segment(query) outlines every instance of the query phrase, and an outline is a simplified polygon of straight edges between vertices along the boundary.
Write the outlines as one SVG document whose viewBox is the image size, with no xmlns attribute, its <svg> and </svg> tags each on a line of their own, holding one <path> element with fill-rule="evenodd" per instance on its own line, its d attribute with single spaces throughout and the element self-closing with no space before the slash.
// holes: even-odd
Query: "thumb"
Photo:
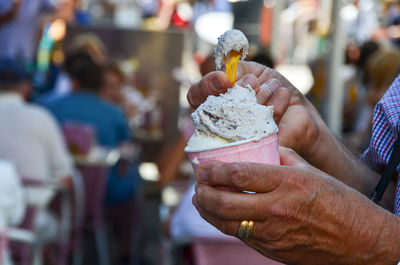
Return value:
<svg viewBox="0 0 400 265">
<path fill-rule="evenodd" d="M 298 154 L 292 149 L 280 146 L 279 147 L 279 152 L 281 165 L 288 166 L 301 166 L 308 165 L 308 163 Z"/>
</svg>

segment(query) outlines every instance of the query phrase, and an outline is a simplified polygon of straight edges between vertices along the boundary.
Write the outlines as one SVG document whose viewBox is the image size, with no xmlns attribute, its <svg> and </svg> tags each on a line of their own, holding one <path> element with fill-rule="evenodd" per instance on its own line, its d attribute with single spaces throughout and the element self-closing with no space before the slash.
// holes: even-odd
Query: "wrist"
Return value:
<svg viewBox="0 0 400 265">
<path fill-rule="evenodd" d="M 319 129 L 310 142 L 309 147 L 302 155 L 308 162 L 322 171 L 334 177 L 342 182 L 364 194 L 369 194 L 371 191 L 371 182 L 375 177 L 375 173 L 360 161 L 359 157 L 357 157 L 346 148 L 333 134 L 321 119 L 316 122 L 315 127 Z"/>
<path fill-rule="evenodd" d="M 303 157 L 310 163 L 314 166 L 327 173 L 331 175 L 331 164 L 335 157 L 340 157 L 342 151 L 338 142 L 335 137 L 330 131 L 329 129 L 322 120 L 316 121 L 314 127 L 317 128 L 311 135 L 309 138 L 310 145 L 306 146 L 302 153 Z"/>
</svg>

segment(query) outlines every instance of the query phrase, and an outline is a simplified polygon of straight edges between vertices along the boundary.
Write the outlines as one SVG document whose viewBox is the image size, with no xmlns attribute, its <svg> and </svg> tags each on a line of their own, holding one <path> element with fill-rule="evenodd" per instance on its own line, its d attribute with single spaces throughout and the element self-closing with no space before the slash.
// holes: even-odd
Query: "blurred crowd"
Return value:
<svg viewBox="0 0 400 265">
<path fill-rule="evenodd" d="M 118 1 L 50 0 L 2 0 L 0 4 L 0 244 L 0 264 L 135 264 L 134 249 L 140 249 L 140 228 L 150 219 L 159 218 L 163 226 L 163 233 L 157 237 L 171 244 L 166 247 L 161 244 L 161 250 L 147 256 L 163 256 L 165 249 L 173 259 L 172 264 L 194 264 L 194 260 L 203 257 L 192 254 L 209 245 L 224 252 L 223 245 L 247 259 L 259 259 L 257 252 L 247 252 L 240 243 L 224 235 L 201 218 L 191 202 L 194 191 L 194 174 L 183 150 L 194 129 L 190 120 L 191 110 L 185 105 L 180 107 L 179 135 L 173 139 L 164 139 L 162 102 L 164 95 L 155 89 L 153 83 L 157 75 L 140 69 L 140 63 L 134 58 L 114 58 L 109 55 L 109 49 L 99 36 L 89 33 L 76 35 L 65 47 L 63 41 L 69 25 L 89 25 L 94 20 L 111 21 L 118 26 L 156 30 L 175 29 L 192 29 L 196 20 L 204 14 L 211 12 L 232 12 L 232 4 L 224 0 L 181 1 L 165 0 Z M 377 7 L 374 1 L 352 1 L 342 10 L 347 29 L 343 68 L 339 69 L 345 85 L 343 108 L 343 141 L 354 152 L 364 151 L 371 137 L 371 120 L 374 107 L 400 72 L 400 1 L 382 1 Z M 283 64 L 305 65 L 312 73 L 312 83 L 306 94 L 323 116 L 326 111 L 327 92 L 327 53 L 330 47 L 328 37 L 329 29 L 312 10 L 321 1 L 287 1 L 280 25 L 281 38 L 276 52 L 262 45 L 253 45 L 248 59 L 279 70 Z M 143 195 L 147 191 L 138 166 L 142 161 L 140 142 L 150 140 L 172 142 L 154 152 L 158 155 L 153 158 L 159 177 L 156 190 L 160 206 L 160 216 L 147 216 Z M 211 53 L 195 52 L 189 57 L 195 66 L 195 75 L 188 69 L 180 69 L 179 74 L 171 72 L 183 88 L 216 68 Z M 264 1 L 263 12 L 271 7 L 269 1 Z M 139 258 L 139 264 L 148 264 Z"/>
</svg>

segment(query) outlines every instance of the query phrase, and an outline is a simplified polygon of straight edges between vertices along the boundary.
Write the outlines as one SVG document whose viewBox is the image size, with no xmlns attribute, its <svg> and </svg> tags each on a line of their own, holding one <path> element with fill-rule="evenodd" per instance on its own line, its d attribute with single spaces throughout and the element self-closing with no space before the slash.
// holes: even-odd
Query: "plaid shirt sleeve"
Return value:
<svg viewBox="0 0 400 265">
<path fill-rule="evenodd" d="M 383 173 L 387 165 L 391 155 L 394 143 L 397 138 L 399 130 L 400 106 L 400 76 L 398 76 L 379 103 L 375 107 L 373 118 L 373 125 L 371 142 L 368 148 L 364 153 L 361 158 L 368 166 L 379 173 Z M 396 214 L 400 216 L 400 181 L 397 186 L 396 195 Z M 399 173 L 400 166 L 396 169 Z"/>
</svg>

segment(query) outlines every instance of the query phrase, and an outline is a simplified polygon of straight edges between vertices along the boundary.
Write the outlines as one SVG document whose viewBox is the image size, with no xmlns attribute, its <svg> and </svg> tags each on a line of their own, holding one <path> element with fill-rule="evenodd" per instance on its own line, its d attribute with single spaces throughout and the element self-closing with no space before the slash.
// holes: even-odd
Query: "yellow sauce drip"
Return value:
<svg viewBox="0 0 400 265">
<path fill-rule="evenodd" d="M 238 62 L 239 61 L 242 54 L 242 51 L 238 52 L 239 51 L 232 50 L 227 57 L 224 58 L 224 59 L 226 66 L 226 74 L 230 81 L 233 87 L 236 81 L 236 74 Z"/>
</svg>

